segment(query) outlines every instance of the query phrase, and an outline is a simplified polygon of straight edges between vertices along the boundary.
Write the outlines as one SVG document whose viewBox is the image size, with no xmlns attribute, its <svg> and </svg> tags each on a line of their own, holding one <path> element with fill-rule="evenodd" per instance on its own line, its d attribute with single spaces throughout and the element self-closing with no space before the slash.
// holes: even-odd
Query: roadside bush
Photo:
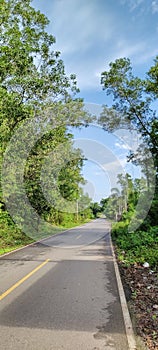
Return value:
<svg viewBox="0 0 158 350">
<path fill-rule="evenodd" d="M 152 227 L 147 231 L 138 231 L 130 233 L 127 230 L 127 226 L 120 222 L 121 223 L 116 223 L 113 227 L 112 232 L 112 236 L 117 248 L 118 257 L 124 264 L 129 265 L 136 263 L 141 263 L 148 262 L 150 266 L 154 268 L 158 267 L 158 226 Z"/>
<path fill-rule="evenodd" d="M 0 214 L 0 248 L 3 249 L 7 248 L 8 247 L 12 247 L 27 244 L 32 242 L 32 239 L 28 237 L 19 229 L 16 226 L 9 215 L 6 211 L 1 211 Z"/>
<path fill-rule="evenodd" d="M 121 221 L 119 222 L 118 222 L 112 225 L 112 237 L 115 241 L 115 239 L 121 237 L 119 236 L 125 235 L 128 231 L 128 221 Z"/>
</svg>

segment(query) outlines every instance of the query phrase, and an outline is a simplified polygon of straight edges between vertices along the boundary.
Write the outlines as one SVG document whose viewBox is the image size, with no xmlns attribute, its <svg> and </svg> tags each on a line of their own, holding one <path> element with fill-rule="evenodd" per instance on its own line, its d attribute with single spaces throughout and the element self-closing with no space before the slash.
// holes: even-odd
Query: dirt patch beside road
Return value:
<svg viewBox="0 0 158 350">
<path fill-rule="evenodd" d="M 126 267 L 118 261 L 121 276 L 132 319 L 133 321 L 136 332 L 144 341 L 148 349 L 153 350 L 158 350 L 158 271 L 153 271 L 149 268 L 145 268 L 138 265 L 130 267 Z"/>
</svg>

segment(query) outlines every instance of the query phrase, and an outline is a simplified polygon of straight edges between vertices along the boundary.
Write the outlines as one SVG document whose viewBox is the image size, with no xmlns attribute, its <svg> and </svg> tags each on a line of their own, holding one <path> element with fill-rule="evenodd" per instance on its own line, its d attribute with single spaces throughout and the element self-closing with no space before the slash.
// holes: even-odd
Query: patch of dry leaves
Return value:
<svg viewBox="0 0 158 350">
<path fill-rule="evenodd" d="M 130 267 L 124 267 L 122 263 L 119 262 L 120 272 L 121 274 L 126 296 L 130 302 L 130 308 L 131 312 L 134 317 L 137 334 L 141 336 L 144 340 L 149 350 L 158 350 L 158 271 L 153 271 L 149 268 L 145 268 L 141 266 L 137 265 Z"/>
</svg>

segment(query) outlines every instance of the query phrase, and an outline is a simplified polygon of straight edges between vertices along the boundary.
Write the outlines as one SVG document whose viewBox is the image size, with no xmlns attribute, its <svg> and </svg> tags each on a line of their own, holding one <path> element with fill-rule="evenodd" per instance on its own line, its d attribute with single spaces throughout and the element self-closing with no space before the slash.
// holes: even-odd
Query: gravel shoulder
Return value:
<svg viewBox="0 0 158 350">
<path fill-rule="evenodd" d="M 119 268 L 125 293 L 129 308 L 134 328 L 137 335 L 137 340 L 139 349 L 158 350 L 158 271 L 154 271 L 149 268 L 145 268 L 139 265 L 132 266 L 126 267 L 118 261 Z"/>
</svg>

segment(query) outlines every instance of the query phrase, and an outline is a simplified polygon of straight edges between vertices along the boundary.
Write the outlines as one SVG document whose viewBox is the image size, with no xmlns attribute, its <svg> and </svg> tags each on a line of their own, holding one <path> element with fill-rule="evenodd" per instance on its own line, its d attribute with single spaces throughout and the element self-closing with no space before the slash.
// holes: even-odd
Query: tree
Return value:
<svg viewBox="0 0 158 350">
<path fill-rule="evenodd" d="M 101 210 L 101 212 L 105 214 L 106 209 L 108 204 L 109 198 L 102 198 L 100 202 Z"/>
<path fill-rule="evenodd" d="M 35 110 L 39 110 L 40 106 L 47 102 L 52 102 L 61 100 L 68 101 L 70 97 L 70 91 L 73 94 L 78 91 L 76 84 L 76 78 L 74 74 L 69 77 L 66 76 L 63 62 L 60 58 L 60 52 L 54 51 L 52 46 L 55 42 L 55 38 L 47 33 L 46 28 L 49 22 L 45 16 L 31 6 L 31 0 L 21 1 L 23 0 L 1 0 L 1 11 L 2 15 L 1 19 L 0 64 L 0 95 L 1 111 L 0 116 L 1 126 L 3 133 L 3 142 L 6 133 L 6 142 L 10 137 L 10 133 L 18 123 L 25 119 L 35 115 Z"/>
<path fill-rule="evenodd" d="M 147 183 L 144 178 L 138 179 L 133 180 L 127 172 L 125 175 L 121 174 L 118 174 L 118 187 L 111 189 L 111 193 L 110 198 L 106 199 L 107 203 L 105 210 L 105 214 L 111 219 L 117 221 L 123 220 L 129 224 L 134 216 L 136 226 L 136 221 L 140 220 L 143 216 L 144 219 L 144 209 L 145 211 L 147 206 L 145 194 L 147 190 Z M 142 205 L 143 200 L 144 204 Z"/>
<path fill-rule="evenodd" d="M 126 58 L 116 59 L 115 62 L 110 63 L 110 71 L 104 71 L 101 76 L 101 84 L 107 95 L 112 95 L 114 103 L 112 106 L 113 112 L 107 112 L 107 108 L 104 109 L 100 118 L 100 122 L 106 130 L 112 131 L 122 126 L 137 130 L 141 134 L 143 139 L 150 148 L 154 158 L 157 167 L 158 140 L 157 133 L 157 124 L 155 111 L 151 110 L 152 93 L 156 94 L 156 90 L 155 86 L 156 82 L 155 71 L 157 72 L 157 60 L 156 62 L 156 66 L 149 71 L 149 76 L 148 80 L 143 80 L 133 75 L 130 60 Z M 153 86 L 150 78 L 153 79 Z"/>
<path fill-rule="evenodd" d="M 107 95 L 112 95 L 114 103 L 110 109 L 105 106 L 98 122 L 103 126 L 103 128 L 110 132 L 120 128 L 127 128 L 136 130 L 141 137 L 142 141 L 137 151 L 129 154 L 128 160 L 134 162 L 142 166 L 142 171 L 146 174 L 149 194 L 154 191 L 155 182 L 154 178 L 156 177 L 155 197 L 153 201 L 151 209 L 149 212 L 148 219 L 150 216 L 150 221 L 153 225 L 152 217 L 156 218 L 155 212 L 157 203 L 158 189 L 158 121 L 156 113 L 152 108 L 152 101 L 158 97 L 157 89 L 158 69 L 158 57 L 156 57 L 154 66 L 152 66 L 148 73 L 146 79 L 141 79 L 133 75 L 132 70 L 131 63 L 128 58 L 122 58 L 110 63 L 108 71 L 104 71 L 101 76 L 101 84 Z M 155 172 L 153 172 L 153 163 L 154 161 Z M 153 222 L 156 224 L 157 220 Z"/>
<path fill-rule="evenodd" d="M 98 202 L 94 202 L 92 203 L 91 203 L 90 207 L 95 218 L 96 218 L 99 216 L 97 215 L 101 213 L 101 208 Z"/>
<path fill-rule="evenodd" d="M 151 67 L 147 74 L 146 89 L 148 92 L 152 94 L 155 99 L 158 97 L 158 57 L 157 55 L 154 61 L 154 66 Z"/>
<path fill-rule="evenodd" d="M 16 181 L 16 177 L 13 173 L 16 167 L 14 163 L 14 155 L 19 164 L 24 159 L 25 151 L 25 144 L 32 145 L 32 149 L 29 153 L 25 169 L 25 184 L 29 200 L 35 209 L 44 216 L 50 218 L 53 214 L 41 191 L 39 180 L 39 176 L 44 157 L 58 145 L 67 142 L 67 153 L 71 154 L 74 161 L 68 161 L 66 167 L 61 169 L 58 180 L 58 184 L 62 196 L 70 200 L 77 195 L 79 185 L 83 180 L 81 173 L 82 160 L 82 156 L 80 152 L 77 153 L 75 159 L 72 143 L 72 138 L 67 129 L 67 125 L 73 125 L 78 127 L 82 124 L 86 125 L 90 120 L 90 116 L 83 110 L 83 100 L 75 98 L 78 91 L 76 77 L 73 73 L 68 77 L 65 73 L 64 63 L 60 58 L 60 52 L 52 50 L 55 42 L 55 37 L 47 33 L 47 26 L 49 22 L 46 16 L 39 11 L 36 11 L 31 5 L 32 0 L 0 0 L 1 19 L 0 60 L 0 167 L 2 163 L 2 159 L 8 143 L 17 130 L 22 130 L 18 136 L 12 158 L 7 166 L 9 174 L 8 183 L 10 182 L 10 186 L 8 189 L 8 201 L 12 201 L 12 205 L 15 206 L 14 199 L 17 194 Z M 6 208 L 1 194 L 0 198 L 2 215 Z M 30 131 L 27 136 L 25 125 L 26 120 L 30 122 Z M 19 202 L 22 197 L 22 193 L 18 193 Z M 25 204 L 22 209 L 25 217 Z M 49 126 L 44 135 L 44 130 L 47 125 Z M 41 132 L 41 139 L 37 138 Z M 14 179 L 14 186 L 11 185 Z M 32 120 L 35 122 L 31 125 Z M 12 170 L 8 167 L 12 166 Z"/>
</svg>

